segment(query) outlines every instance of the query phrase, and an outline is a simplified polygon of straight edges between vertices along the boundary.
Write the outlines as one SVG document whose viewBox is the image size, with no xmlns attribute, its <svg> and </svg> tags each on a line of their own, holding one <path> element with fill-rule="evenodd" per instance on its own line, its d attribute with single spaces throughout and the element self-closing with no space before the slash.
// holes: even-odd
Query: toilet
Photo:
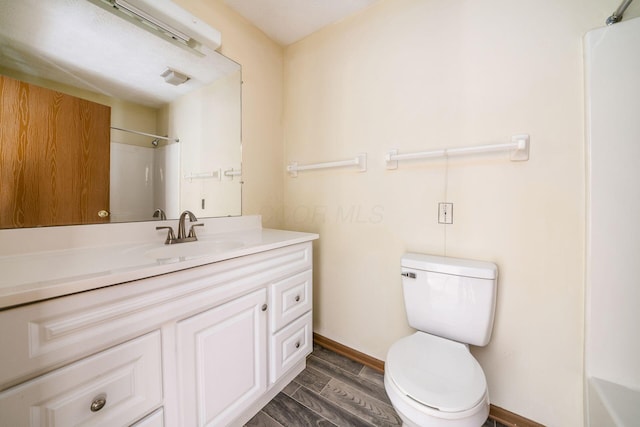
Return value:
<svg viewBox="0 0 640 427">
<path fill-rule="evenodd" d="M 485 375 L 480 365 L 470 352 L 468 345 L 485 346 L 489 342 L 493 326 L 497 284 L 497 267 L 494 263 L 420 254 L 408 253 L 402 257 L 401 266 L 402 282 L 406 312 L 409 324 L 418 331 L 394 343 L 389 349 L 385 364 L 384 385 L 391 402 L 406 427 L 480 427 L 487 419 L 489 412 L 489 397 Z"/>
</svg>

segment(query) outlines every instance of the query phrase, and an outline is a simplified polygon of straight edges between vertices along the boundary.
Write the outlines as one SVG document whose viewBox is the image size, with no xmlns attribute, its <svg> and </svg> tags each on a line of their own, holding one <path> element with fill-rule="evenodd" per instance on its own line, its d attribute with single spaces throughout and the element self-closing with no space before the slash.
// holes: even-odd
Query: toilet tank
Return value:
<svg viewBox="0 0 640 427">
<path fill-rule="evenodd" d="M 455 341 L 480 346 L 484 346 L 489 342 L 493 326 L 495 308 L 498 270 L 495 264 L 488 262 L 436 256 L 422 254 L 408 253 L 403 256 L 401 262 L 403 291 L 406 311 L 409 323 L 415 329 Z"/>
</svg>

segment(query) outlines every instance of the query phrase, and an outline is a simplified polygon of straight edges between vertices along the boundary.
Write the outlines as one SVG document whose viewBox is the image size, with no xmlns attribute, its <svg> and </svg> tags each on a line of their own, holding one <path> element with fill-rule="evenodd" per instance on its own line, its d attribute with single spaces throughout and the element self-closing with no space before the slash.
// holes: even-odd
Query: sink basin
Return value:
<svg viewBox="0 0 640 427">
<path fill-rule="evenodd" d="M 212 241 L 201 241 L 173 244 L 151 249 L 145 252 L 145 256 L 154 259 L 187 258 L 194 258 L 227 251 L 235 249 L 245 245 L 240 241 L 226 240 L 216 240 Z"/>
</svg>

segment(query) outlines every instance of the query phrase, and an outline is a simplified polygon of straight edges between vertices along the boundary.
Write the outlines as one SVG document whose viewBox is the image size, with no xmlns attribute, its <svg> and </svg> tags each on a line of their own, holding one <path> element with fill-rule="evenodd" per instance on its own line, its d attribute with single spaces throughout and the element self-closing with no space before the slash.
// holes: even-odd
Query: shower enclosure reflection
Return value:
<svg viewBox="0 0 640 427">
<path fill-rule="evenodd" d="M 113 137 L 110 144 L 110 160 L 111 164 L 110 185 L 110 216 L 112 222 L 120 222 L 135 221 L 141 218 L 152 218 L 158 209 L 172 217 L 177 217 L 179 208 L 179 189 L 170 185 L 172 179 L 176 182 L 179 178 L 178 172 L 180 167 L 180 151 L 177 143 L 166 143 L 161 145 L 159 140 L 154 139 L 146 146 L 135 145 L 124 142 L 117 142 L 123 138 Z M 161 219 L 161 214 L 154 218 Z"/>
</svg>

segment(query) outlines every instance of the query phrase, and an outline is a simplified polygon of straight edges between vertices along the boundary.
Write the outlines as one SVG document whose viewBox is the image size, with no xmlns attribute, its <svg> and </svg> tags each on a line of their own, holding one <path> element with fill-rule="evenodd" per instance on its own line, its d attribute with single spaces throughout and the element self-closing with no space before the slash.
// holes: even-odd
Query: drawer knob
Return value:
<svg viewBox="0 0 640 427">
<path fill-rule="evenodd" d="M 267 304 L 263 304 L 261 308 L 262 311 L 266 311 L 268 307 Z"/>
<path fill-rule="evenodd" d="M 300 300 L 300 296 L 298 295 L 296 295 L 295 300 L 297 302 L 301 301 Z"/>
<path fill-rule="evenodd" d="M 296 349 L 300 347 L 300 342 L 296 342 L 295 347 Z"/>
<path fill-rule="evenodd" d="M 90 406 L 91 411 L 93 412 L 97 412 L 101 410 L 106 404 L 106 394 L 101 394 L 97 396 L 96 396 L 92 402 Z"/>
</svg>

